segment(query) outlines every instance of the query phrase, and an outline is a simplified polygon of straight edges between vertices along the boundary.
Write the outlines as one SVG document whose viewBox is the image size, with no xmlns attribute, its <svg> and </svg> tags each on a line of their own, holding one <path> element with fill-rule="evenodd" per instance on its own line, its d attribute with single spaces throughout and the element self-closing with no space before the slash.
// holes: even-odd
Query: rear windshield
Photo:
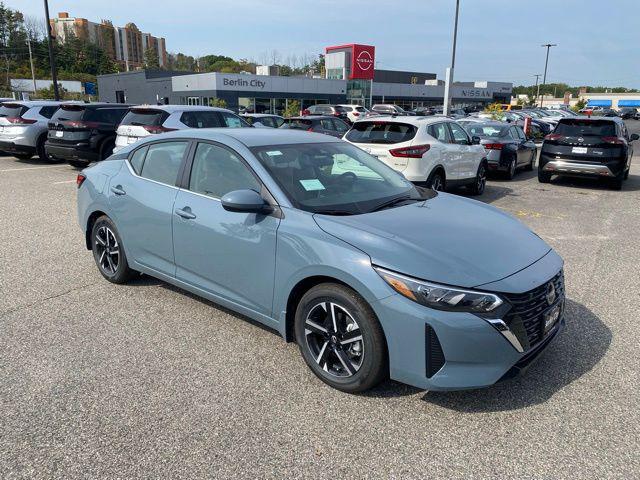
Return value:
<svg viewBox="0 0 640 480">
<path fill-rule="evenodd" d="M 220 117 L 217 112 L 209 111 L 193 111 L 189 112 L 185 112 L 180 116 L 180 121 L 191 128 L 210 128 L 223 127 Z"/>
<path fill-rule="evenodd" d="M 287 121 L 287 124 L 288 128 L 295 129 L 305 129 L 305 130 L 311 127 L 312 126 L 312 122 L 311 120 L 301 119 L 292 119 Z"/>
<path fill-rule="evenodd" d="M 507 128 L 494 125 L 471 124 L 466 127 L 466 129 L 469 133 L 474 136 L 489 137 L 493 137 L 495 138 L 503 136 L 506 132 Z"/>
<path fill-rule="evenodd" d="M 393 122 L 356 122 L 347 134 L 345 138 L 349 141 L 355 143 L 365 143 L 392 144 L 406 142 L 411 140 L 415 137 L 417 130 L 415 126 L 408 124 Z"/>
<path fill-rule="evenodd" d="M 85 108 L 81 106 L 61 106 L 52 117 L 52 121 L 77 121 L 82 120 L 85 112 Z"/>
<path fill-rule="evenodd" d="M 122 125 L 143 126 L 160 126 L 169 115 L 168 113 L 162 110 L 142 109 L 133 109 L 128 112 L 123 119 L 121 123 Z"/>
<path fill-rule="evenodd" d="M 563 119 L 558 124 L 554 132 L 556 134 L 564 136 L 617 136 L 616 129 L 614 122 L 603 120 L 597 120 Z"/>
<path fill-rule="evenodd" d="M 3 104 L 0 108 L 0 117 L 19 117 L 27 111 L 29 108 L 18 104 Z"/>
</svg>

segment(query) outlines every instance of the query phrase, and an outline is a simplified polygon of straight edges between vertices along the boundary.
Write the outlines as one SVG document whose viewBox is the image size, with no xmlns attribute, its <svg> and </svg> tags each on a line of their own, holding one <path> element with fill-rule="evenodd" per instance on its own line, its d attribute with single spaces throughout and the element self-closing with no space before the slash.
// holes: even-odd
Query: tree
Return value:
<svg viewBox="0 0 640 480">
<path fill-rule="evenodd" d="M 227 102 L 223 99 L 216 97 L 215 98 L 211 98 L 209 101 L 209 106 L 214 107 L 222 108 L 226 108 L 227 106 Z"/>
<path fill-rule="evenodd" d="M 586 107 L 587 101 L 581 98 L 580 98 L 574 106 L 570 108 L 575 112 L 577 112 L 582 109 Z"/>
<path fill-rule="evenodd" d="M 294 100 L 289 102 L 286 108 L 283 113 L 284 117 L 289 118 L 291 117 L 298 116 L 300 113 L 301 104 L 296 100 Z"/>
<path fill-rule="evenodd" d="M 503 113 L 502 107 L 500 103 L 492 103 L 487 106 L 484 111 L 491 114 L 492 119 L 495 120 L 501 120 L 504 116 L 504 111 Z"/>
<path fill-rule="evenodd" d="M 158 54 L 155 48 L 149 46 L 144 53 L 144 64 L 146 69 L 156 70 L 160 69 Z"/>
</svg>

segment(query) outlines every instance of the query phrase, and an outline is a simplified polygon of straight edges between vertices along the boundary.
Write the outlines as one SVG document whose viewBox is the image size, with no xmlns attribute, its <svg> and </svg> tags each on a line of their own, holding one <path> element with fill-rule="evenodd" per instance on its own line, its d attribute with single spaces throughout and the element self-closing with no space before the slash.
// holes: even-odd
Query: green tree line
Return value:
<svg viewBox="0 0 640 480">
<path fill-rule="evenodd" d="M 565 83 L 548 83 L 544 85 L 540 85 L 540 95 L 550 96 L 554 95 L 559 98 L 563 97 L 565 92 L 569 91 L 575 97 L 577 97 L 581 88 L 586 88 L 588 93 L 635 93 L 640 90 L 623 87 L 587 86 L 571 86 Z M 513 95 L 527 95 L 531 98 L 536 98 L 537 86 L 533 85 L 525 86 L 523 85 L 513 87 Z"/>
</svg>

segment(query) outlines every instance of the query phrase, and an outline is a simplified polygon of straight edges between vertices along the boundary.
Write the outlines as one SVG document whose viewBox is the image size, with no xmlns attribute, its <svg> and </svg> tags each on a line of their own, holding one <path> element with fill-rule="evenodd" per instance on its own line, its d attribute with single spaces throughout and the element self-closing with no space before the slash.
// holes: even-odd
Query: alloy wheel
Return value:
<svg viewBox="0 0 640 480">
<path fill-rule="evenodd" d="M 482 194 L 485 188 L 486 184 L 486 170 L 484 166 L 485 165 L 481 165 L 478 172 L 477 179 L 477 190 L 478 194 Z"/>
<path fill-rule="evenodd" d="M 98 264 L 105 274 L 111 276 L 116 274 L 120 260 L 120 248 L 114 232 L 108 226 L 100 226 L 96 232 L 94 249 L 96 249 Z"/>
<path fill-rule="evenodd" d="M 515 159 L 511 161 L 509 169 L 509 174 L 510 178 L 513 178 L 515 176 L 517 167 L 517 163 Z"/>
<path fill-rule="evenodd" d="M 441 176 L 438 174 L 436 174 L 433 179 L 432 182 L 431 188 L 436 191 L 442 191 L 443 189 L 443 182 Z"/>
<path fill-rule="evenodd" d="M 355 375 L 362 366 L 364 357 L 364 342 L 362 333 L 356 321 L 346 308 L 336 303 L 330 302 L 320 302 L 311 308 L 305 320 L 305 335 L 307 347 L 316 362 L 324 372 L 337 377 L 349 377 Z"/>
</svg>

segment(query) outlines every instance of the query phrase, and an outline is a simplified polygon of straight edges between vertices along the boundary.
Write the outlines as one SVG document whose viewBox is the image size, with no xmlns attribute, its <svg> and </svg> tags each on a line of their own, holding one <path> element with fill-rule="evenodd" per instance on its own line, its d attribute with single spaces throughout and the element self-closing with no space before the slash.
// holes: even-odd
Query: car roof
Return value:
<svg viewBox="0 0 640 480">
<path fill-rule="evenodd" d="M 74 103 L 74 102 L 53 101 L 47 100 L 35 100 L 31 101 L 15 100 L 11 100 L 9 101 L 5 101 L 1 104 L 14 104 L 21 105 L 27 107 L 52 106 L 58 106 L 62 103 Z M 84 102 L 78 101 L 76 103 L 80 104 Z"/>
<path fill-rule="evenodd" d="M 330 115 L 311 115 L 299 116 L 289 117 L 288 120 L 313 120 L 330 119 L 334 119 L 338 118 Z"/>
<path fill-rule="evenodd" d="M 415 126 L 428 125 L 433 123 L 450 122 L 454 122 L 455 120 L 445 116 L 405 116 L 383 115 L 372 117 L 368 117 L 358 121 L 355 123 L 372 122 L 378 122 L 383 121 L 391 123 L 398 123 L 411 124 Z"/>
<path fill-rule="evenodd" d="M 577 120 L 582 121 L 593 122 L 597 121 L 601 122 L 602 121 L 606 121 L 618 123 L 625 123 L 622 119 L 618 117 L 610 117 L 598 116 L 594 117 L 582 116 L 577 116 L 575 117 L 564 117 L 559 119 L 559 123 L 565 123 L 572 122 Z"/>
<path fill-rule="evenodd" d="M 243 144 L 248 147 L 255 147 L 275 145 L 317 143 L 338 143 L 342 142 L 341 140 L 327 135 L 298 130 L 288 129 L 237 128 L 205 128 L 201 129 L 185 129 L 147 137 L 151 141 L 160 139 L 179 138 L 184 139 L 185 137 L 197 140 L 205 140 L 220 141 L 224 143 L 225 139 L 231 138 Z"/>
<path fill-rule="evenodd" d="M 104 107 L 125 108 L 129 108 L 132 106 L 128 104 L 113 103 L 105 102 L 88 102 L 90 103 L 83 102 L 65 101 L 60 104 L 60 107 L 70 105 L 76 106 L 91 107 Z"/>
<path fill-rule="evenodd" d="M 141 105 L 135 105 L 130 107 L 133 109 L 140 109 L 161 110 L 170 113 L 180 112 L 185 111 L 223 111 L 233 113 L 231 110 L 223 108 L 215 107 L 202 106 L 190 105 L 149 105 L 143 104 Z"/>
<path fill-rule="evenodd" d="M 244 114 L 240 114 L 241 117 L 244 117 L 259 118 L 271 117 L 284 118 L 280 116 L 275 114 L 253 113 L 246 113 Z"/>
<path fill-rule="evenodd" d="M 512 126 L 519 126 L 513 124 L 505 123 L 497 121 L 489 121 L 485 122 L 475 122 L 479 125 L 486 126 L 491 126 L 500 128 L 504 128 Z"/>
</svg>

